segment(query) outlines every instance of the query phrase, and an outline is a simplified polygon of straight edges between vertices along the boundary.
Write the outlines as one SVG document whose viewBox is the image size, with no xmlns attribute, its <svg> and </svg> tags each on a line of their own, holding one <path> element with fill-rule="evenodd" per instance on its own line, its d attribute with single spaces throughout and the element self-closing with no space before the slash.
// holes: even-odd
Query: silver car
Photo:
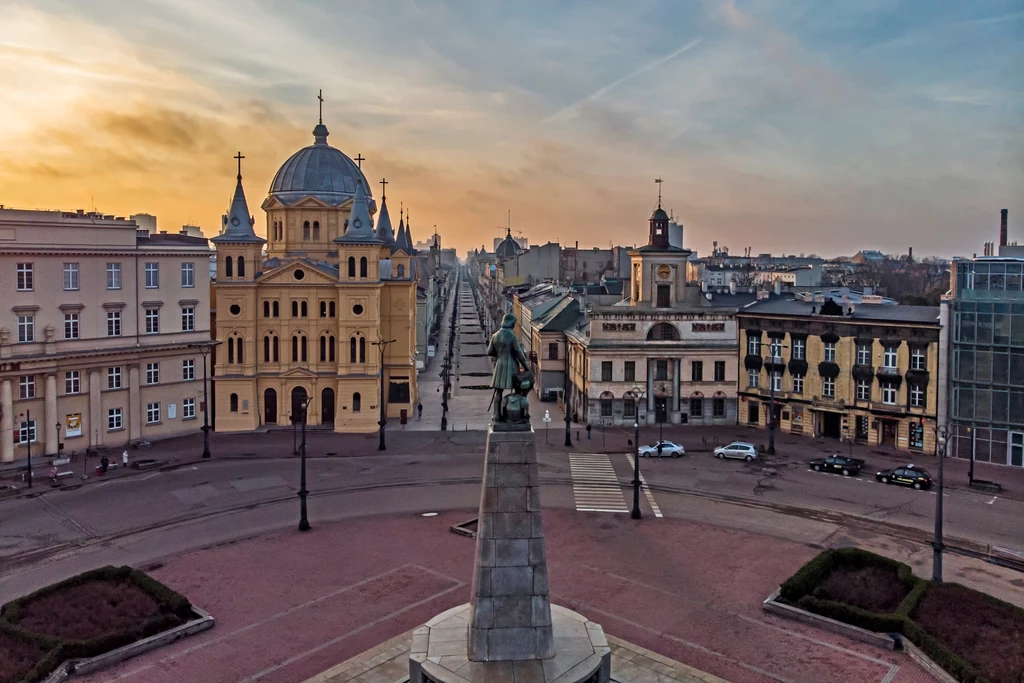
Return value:
<svg viewBox="0 0 1024 683">
<path fill-rule="evenodd" d="M 639 449 L 641 457 L 657 457 L 661 456 L 670 457 L 680 457 L 686 454 L 683 446 L 669 441 L 660 441 L 648 446 L 643 446 Z"/>
<path fill-rule="evenodd" d="M 757 458 L 757 448 L 752 444 L 744 442 L 734 442 L 727 445 L 716 448 L 714 451 L 715 456 L 720 459 L 728 458 L 739 459 L 743 459 L 748 462 L 752 461 Z"/>
</svg>

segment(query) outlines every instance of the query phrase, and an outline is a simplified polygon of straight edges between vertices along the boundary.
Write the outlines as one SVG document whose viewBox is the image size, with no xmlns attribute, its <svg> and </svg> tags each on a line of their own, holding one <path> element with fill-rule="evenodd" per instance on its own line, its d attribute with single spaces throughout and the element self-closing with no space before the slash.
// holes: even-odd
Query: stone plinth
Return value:
<svg viewBox="0 0 1024 683">
<path fill-rule="evenodd" d="M 488 434 L 484 471 L 484 481 L 478 519 L 476 559 L 468 621 L 466 653 L 470 661 L 481 662 L 543 660 L 555 656 L 540 497 L 534 432 L 528 427 L 506 430 L 492 426 Z"/>
<path fill-rule="evenodd" d="M 609 683 L 611 674 L 611 651 L 601 626 L 570 610 L 550 604 L 551 630 L 560 647 L 553 657 L 540 660 L 496 661 L 471 661 L 468 655 L 468 635 L 470 631 L 471 605 L 465 604 L 442 613 L 414 631 L 409 656 L 410 683 Z"/>
</svg>

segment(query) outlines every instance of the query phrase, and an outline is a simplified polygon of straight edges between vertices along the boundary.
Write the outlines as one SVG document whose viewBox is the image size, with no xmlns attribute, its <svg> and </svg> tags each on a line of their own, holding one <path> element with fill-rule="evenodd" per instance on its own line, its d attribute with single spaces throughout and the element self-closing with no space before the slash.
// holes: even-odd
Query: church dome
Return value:
<svg viewBox="0 0 1024 683">
<path fill-rule="evenodd" d="M 357 164 L 345 154 L 327 143 L 328 129 L 320 122 L 313 130 L 314 143 L 296 152 L 281 166 L 273 180 L 269 191 L 270 195 L 286 205 L 292 204 L 311 195 L 333 207 L 354 198 L 357 185 L 362 184 L 367 195 L 371 213 L 375 211 L 375 205 L 370 194 L 370 185 Z"/>
<path fill-rule="evenodd" d="M 514 257 L 522 251 L 521 246 L 512 238 L 510 230 L 508 230 L 506 238 L 496 247 L 495 254 L 498 261 Z"/>
</svg>

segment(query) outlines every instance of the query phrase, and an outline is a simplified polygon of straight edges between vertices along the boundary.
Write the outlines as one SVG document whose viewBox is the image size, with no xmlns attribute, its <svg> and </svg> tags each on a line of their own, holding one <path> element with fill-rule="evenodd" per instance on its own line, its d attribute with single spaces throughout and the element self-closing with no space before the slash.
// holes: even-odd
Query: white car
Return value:
<svg viewBox="0 0 1024 683">
<path fill-rule="evenodd" d="M 728 458 L 739 459 L 743 459 L 749 462 L 757 458 L 757 448 L 752 444 L 744 442 L 734 442 L 725 446 L 719 447 L 714 450 L 715 456 L 720 459 Z"/>
<path fill-rule="evenodd" d="M 683 446 L 667 441 L 660 441 L 648 446 L 641 446 L 639 452 L 642 457 L 659 457 L 663 456 L 680 457 L 686 454 Z"/>
</svg>

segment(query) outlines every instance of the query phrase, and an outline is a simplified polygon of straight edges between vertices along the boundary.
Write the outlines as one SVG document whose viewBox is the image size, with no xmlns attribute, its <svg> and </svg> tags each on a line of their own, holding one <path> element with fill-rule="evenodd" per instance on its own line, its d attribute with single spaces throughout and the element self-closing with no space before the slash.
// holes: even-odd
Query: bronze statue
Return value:
<svg viewBox="0 0 1024 683">
<path fill-rule="evenodd" d="M 533 374 L 522 348 L 513 330 L 516 320 L 514 315 L 506 314 L 502 321 L 501 328 L 490 337 L 487 354 L 496 359 L 491 382 L 494 392 L 491 400 L 495 405 L 493 422 L 525 423 L 529 421 L 529 413 L 527 395 L 533 383 Z M 515 392 L 503 399 L 503 391 Z"/>
</svg>

